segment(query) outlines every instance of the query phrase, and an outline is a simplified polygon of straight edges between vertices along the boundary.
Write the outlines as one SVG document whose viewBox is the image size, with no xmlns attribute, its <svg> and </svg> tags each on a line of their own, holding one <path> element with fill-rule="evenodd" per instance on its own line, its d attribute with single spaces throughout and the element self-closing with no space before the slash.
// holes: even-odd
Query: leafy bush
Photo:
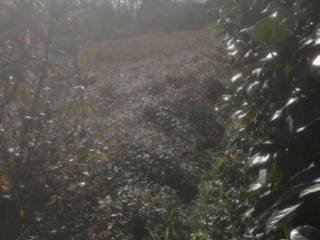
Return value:
<svg viewBox="0 0 320 240">
<path fill-rule="evenodd" d="M 248 221 L 243 229 L 242 237 L 246 239 L 277 239 L 284 238 L 299 239 L 294 237 L 294 229 L 302 225 L 307 225 L 320 229 L 319 211 L 319 139 L 320 134 L 319 121 L 320 113 L 319 108 L 320 90 L 319 73 L 319 44 L 320 2 L 316 0 L 296 1 L 279 1 L 267 0 L 259 1 L 243 0 L 239 1 L 227 0 L 213 2 L 214 9 L 219 17 L 218 23 L 225 31 L 224 40 L 229 51 L 229 56 L 235 59 L 234 66 L 236 70 L 230 84 L 229 89 L 230 96 L 226 96 L 220 110 L 228 111 L 239 129 L 231 135 L 231 144 L 248 155 L 244 169 L 251 184 L 246 185 L 246 180 L 243 186 L 247 186 L 247 209 L 252 221 Z M 307 237 L 304 239 L 316 239 Z"/>
</svg>

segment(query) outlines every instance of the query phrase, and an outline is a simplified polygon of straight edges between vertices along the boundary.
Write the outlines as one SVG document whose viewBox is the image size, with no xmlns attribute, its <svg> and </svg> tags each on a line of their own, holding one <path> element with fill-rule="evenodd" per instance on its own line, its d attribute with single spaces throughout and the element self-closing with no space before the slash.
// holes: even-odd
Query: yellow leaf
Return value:
<svg viewBox="0 0 320 240">
<path fill-rule="evenodd" d="M 74 101 L 69 104 L 69 115 L 72 119 L 79 118 L 77 119 L 84 117 L 85 119 L 89 119 L 97 117 L 96 116 L 95 110 L 90 105 L 86 103 L 82 103 L 79 101 Z"/>
<path fill-rule="evenodd" d="M 109 159 L 107 153 L 101 152 L 89 152 L 88 154 L 88 158 L 90 161 L 97 160 L 104 161 L 108 161 Z"/>
<path fill-rule="evenodd" d="M 6 193 L 10 192 L 11 187 L 9 179 L 7 176 L 3 175 L 4 176 L 0 176 L 0 189 L 1 191 Z"/>
<path fill-rule="evenodd" d="M 25 44 L 27 45 L 31 45 L 32 41 L 30 34 L 27 34 L 25 37 Z"/>
<path fill-rule="evenodd" d="M 97 159 L 104 161 L 108 161 L 109 159 L 107 154 L 102 152 L 99 154 L 99 158 Z"/>
</svg>

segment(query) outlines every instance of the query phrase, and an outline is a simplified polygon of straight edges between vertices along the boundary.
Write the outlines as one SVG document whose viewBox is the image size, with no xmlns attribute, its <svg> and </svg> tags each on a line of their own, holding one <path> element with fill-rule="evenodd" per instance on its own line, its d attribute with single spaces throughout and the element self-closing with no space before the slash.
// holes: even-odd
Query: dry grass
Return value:
<svg viewBox="0 0 320 240">
<path fill-rule="evenodd" d="M 91 65 L 96 66 L 101 64 L 108 65 L 120 64 L 137 61 L 156 56 L 157 57 L 170 57 L 182 50 L 187 50 L 196 46 L 207 46 L 214 38 L 212 28 L 208 27 L 207 28 L 169 33 L 152 33 L 125 39 L 113 40 L 97 43 L 92 43 L 82 47 L 81 53 L 87 57 Z"/>
</svg>

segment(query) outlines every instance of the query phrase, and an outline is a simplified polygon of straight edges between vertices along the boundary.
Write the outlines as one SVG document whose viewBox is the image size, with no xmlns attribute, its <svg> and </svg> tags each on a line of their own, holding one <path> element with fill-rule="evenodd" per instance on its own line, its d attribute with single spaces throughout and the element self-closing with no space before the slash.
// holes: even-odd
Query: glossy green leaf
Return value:
<svg viewBox="0 0 320 240">
<path fill-rule="evenodd" d="M 293 35 L 293 32 L 283 23 L 278 19 L 273 17 L 266 17 L 256 23 L 252 30 L 252 35 L 255 40 L 259 42 L 267 44 L 276 45 L 280 44 L 289 38 Z"/>
</svg>

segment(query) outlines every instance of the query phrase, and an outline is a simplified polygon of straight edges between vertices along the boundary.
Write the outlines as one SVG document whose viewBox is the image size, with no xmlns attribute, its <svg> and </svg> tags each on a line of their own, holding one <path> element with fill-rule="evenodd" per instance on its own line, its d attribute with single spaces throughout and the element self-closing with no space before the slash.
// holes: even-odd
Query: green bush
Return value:
<svg viewBox="0 0 320 240">
<path fill-rule="evenodd" d="M 228 109 L 230 115 L 238 125 L 238 131 L 232 134 L 231 145 L 241 150 L 248 155 L 245 167 L 247 178 L 243 187 L 247 188 L 247 208 L 251 221 L 247 221 L 243 230 L 243 239 L 274 239 L 287 238 L 291 233 L 291 239 L 297 239 L 292 236 L 295 230 L 305 235 L 299 226 L 304 225 L 313 227 L 310 231 L 316 232 L 320 227 L 320 208 L 318 202 L 320 196 L 319 175 L 320 107 L 319 42 L 320 2 L 316 0 L 275 1 L 271 0 L 256 1 L 246 0 L 237 1 L 231 0 L 218 0 L 213 3 L 213 8 L 219 17 L 218 23 L 225 31 L 224 40 L 228 48 L 230 57 L 235 58 L 234 65 L 235 71 L 229 87 L 230 97 L 226 98 L 223 109 Z M 316 239 L 305 236 L 305 239 Z M 252 183 L 246 185 L 247 180 Z"/>
</svg>

